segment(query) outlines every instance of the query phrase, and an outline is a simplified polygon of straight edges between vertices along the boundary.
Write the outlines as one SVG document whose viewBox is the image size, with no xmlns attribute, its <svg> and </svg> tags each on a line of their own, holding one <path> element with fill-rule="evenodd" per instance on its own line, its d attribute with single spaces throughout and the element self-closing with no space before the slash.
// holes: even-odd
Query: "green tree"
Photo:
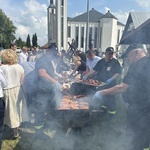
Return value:
<svg viewBox="0 0 150 150">
<path fill-rule="evenodd" d="M 37 48 L 38 44 L 37 41 L 37 37 L 36 32 L 34 36 L 35 36 L 35 45 Z"/>
<path fill-rule="evenodd" d="M 28 34 L 26 42 L 26 46 L 29 48 L 31 48 L 30 35 Z"/>
<path fill-rule="evenodd" d="M 25 46 L 26 46 L 26 42 L 24 41 L 22 41 L 22 47 Z"/>
<path fill-rule="evenodd" d="M 37 45 L 37 37 L 36 32 L 35 34 L 33 34 L 32 40 L 32 44 L 33 48 L 35 45 L 37 47 L 38 43 Z"/>
<path fill-rule="evenodd" d="M 10 43 L 14 41 L 15 39 L 15 35 L 16 27 L 14 26 L 12 21 L 6 16 L 4 12 L 0 9 L 0 46 L 3 46 L 5 48 L 9 48 Z"/>
<path fill-rule="evenodd" d="M 20 37 L 14 42 L 16 43 L 18 47 L 22 48 L 24 45 L 25 47 L 24 43 L 26 43 L 22 41 L 21 37 Z"/>
<path fill-rule="evenodd" d="M 32 40 L 32 45 L 34 48 L 35 44 L 35 37 L 33 33 Z"/>
</svg>

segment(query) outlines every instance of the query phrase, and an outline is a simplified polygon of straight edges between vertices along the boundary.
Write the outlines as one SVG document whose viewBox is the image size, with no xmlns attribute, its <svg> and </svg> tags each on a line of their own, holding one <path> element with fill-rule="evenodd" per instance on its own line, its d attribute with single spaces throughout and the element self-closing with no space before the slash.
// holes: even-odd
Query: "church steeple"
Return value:
<svg viewBox="0 0 150 150">
<path fill-rule="evenodd" d="M 54 4 L 54 0 L 50 0 L 50 4 L 48 8 L 55 9 L 56 8 Z"/>
<path fill-rule="evenodd" d="M 50 45 L 50 43 L 54 43 L 55 40 L 56 42 L 56 23 L 57 25 L 56 18 L 56 8 L 54 0 L 50 0 L 50 4 L 47 10 L 47 14 L 48 24 L 48 45 Z"/>
</svg>

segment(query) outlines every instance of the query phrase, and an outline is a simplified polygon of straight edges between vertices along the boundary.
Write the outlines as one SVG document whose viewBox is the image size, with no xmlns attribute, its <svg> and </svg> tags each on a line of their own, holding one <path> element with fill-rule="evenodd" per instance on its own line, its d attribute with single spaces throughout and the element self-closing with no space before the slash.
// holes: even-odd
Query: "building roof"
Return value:
<svg viewBox="0 0 150 150">
<path fill-rule="evenodd" d="M 115 16 L 110 13 L 110 11 L 108 11 L 105 15 L 97 11 L 93 8 L 89 11 L 89 22 L 96 22 L 100 21 L 101 18 L 112 18 L 117 19 Z M 69 17 L 66 19 L 69 21 L 76 21 L 83 22 L 87 22 L 87 12 L 84 13 L 73 18 Z M 118 21 L 117 24 L 121 26 L 126 26 L 124 24 Z"/>
<path fill-rule="evenodd" d="M 143 23 L 150 18 L 150 12 L 132 12 L 128 15 L 131 15 L 133 23 L 134 23 L 134 27 L 135 29 Z"/>
<path fill-rule="evenodd" d="M 124 26 L 126 25 L 122 23 L 118 21 L 117 20 L 117 25 Z"/>
<path fill-rule="evenodd" d="M 89 11 L 89 22 L 95 22 L 99 21 L 99 20 L 103 15 L 103 14 L 97 11 L 93 8 Z M 87 12 L 84 13 L 71 19 L 68 20 L 70 21 L 76 21 L 87 22 Z"/>
<path fill-rule="evenodd" d="M 108 12 L 99 19 L 106 18 L 113 18 L 118 20 L 113 14 L 112 15 L 108 9 Z"/>
<path fill-rule="evenodd" d="M 121 39 L 121 41 L 120 43 L 123 43 L 125 44 L 125 40 L 124 42 L 122 42 L 123 39 L 125 39 L 132 34 L 134 33 L 135 34 L 134 32 L 137 32 L 138 30 L 138 34 L 140 29 L 141 31 L 141 25 L 142 25 L 142 29 L 143 31 L 143 26 L 142 24 L 148 20 L 150 17 L 150 12 L 130 12 L 128 17 L 126 25 L 124 30 L 123 35 Z M 126 41 L 128 43 L 130 42 L 128 40 L 128 42 Z M 142 33 L 145 34 L 145 33 L 146 32 Z M 138 39 L 139 41 L 139 38 Z"/>
<path fill-rule="evenodd" d="M 124 31 L 123 36 L 124 36 L 141 25 L 143 23 L 150 18 L 150 12 L 130 12 L 128 17 L 126 25 Z"/>
<path fill-rule="evenodd" d="M 73 20 L 72 19 L 71 17 L 67 17 L 68 22 L 69 20 Z"/>
<path fill-rule="evenodd" d="M 145 44 L 150 44 L 150 33 L 149 35 L 150 31 L 150 19 L 149 19 L 146 21 L 134 30 L 133 30 L 126 35 L 121 38 L 120 44 L 128 44 L 126 45 L 134 43 Z"/>
</svg>

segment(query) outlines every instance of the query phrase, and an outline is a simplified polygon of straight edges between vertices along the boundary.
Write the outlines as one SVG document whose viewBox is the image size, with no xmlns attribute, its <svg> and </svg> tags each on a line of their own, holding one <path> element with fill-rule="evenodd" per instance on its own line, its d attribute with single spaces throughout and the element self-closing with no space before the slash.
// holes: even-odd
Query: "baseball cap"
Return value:
<svg viewBox="0 0 150 150">
<path fill-rule="evenodd" d="M 113 47 L 109 47 L 105 49 L 107 50 L 104 52 L 108 52 L 112 54 L 114 53 L 114 48 Z"/>
<path fill-rule="evenodd" d="M 143 49 L 143 47 L 144 49 L 143 44 L 140 44 L 134 43 L 130 45 L 129 46 L 126 50 L 124 54 L 121 56 L 122 58 L 127 57 L 127 54 L 131 51 L 139 48 Z"/>
</svg>

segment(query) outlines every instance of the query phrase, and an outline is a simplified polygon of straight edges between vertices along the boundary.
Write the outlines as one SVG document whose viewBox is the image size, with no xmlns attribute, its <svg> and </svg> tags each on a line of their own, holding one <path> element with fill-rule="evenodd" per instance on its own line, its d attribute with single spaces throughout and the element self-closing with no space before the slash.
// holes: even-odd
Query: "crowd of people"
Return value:
<svg viewBox="0 0 150 150">
<path fill-rule="evenodd" d="M 12 137 L 13 139 L 17 139 L 20 135 L 18 130 L 22 122 L 28 122 L 29 120 L 28 110 L 27 106 L 26 95 L 24 80 L 28 73 L 34 70 L 35 62 L 36 61 L 27 61 L 28 57 L 27 47 L 23 47 L 21 52 L 19 53 L 16 52 L 17 46 L 15 43 L 11 43 L 13 44 L 10 44 L 10 49 L 7 49 L 1 50 L 0 55 L 0 89 L 1 87 L 0 95 L 1 93 L 0 100 L 0 111 L 1 109 L 0 116 L 1 114 L 0 121 L 0 148 L 2 143 L 2 138 L 3 124 L 8 126 L 12 131 Z"/>
<path fill-rule="evenodd" d="M 129 105 L 127 111 L 127 136 L 130 136 L 130 140 L 126 141 L 126 150 L 142 150 L 145 148 L 149 148 L 149 143 L 150 131 L 149 127 L 150 123 L 150 98 L 149 94 L 150 88 L 150 58 L 146 56 L 145 49 L 139 44 L 131 44 L 121 58 L 127 58 L 129 69 L 121 83 L 120 79 L 122 72 L 122 67 L 119 61 L 114 55 L 115 52 L 113 47 L 106 48 L 104 54 L 100 56 L 98 52 L 93 50 L 89 50 L 85 53 L 78 51 L 72 57 L 72 65 L 63 60 L 67 54 L 65 50 L 59 51 L 58 50 L 55 44 L 50 45 L 46 51 L 39 53 L 35 47 L 30 53 L 27 47 L 23 46 L 21 53 L 16 52 L 17 45 L 12 42 L 10 49 L 2 50 L 0 54 L 0 121 L 0 146 L 2 142 L 2 138 L 3 124 L 11 128 L 13 132 L 13 140 L 20 136 L 18 130 L 22 122 L 30 122 L 31 114 L 34 113 L 35 117 L 34 125 L 36 138 L 46 139 L 47 137 L 43 132 L 43 127 L 50 123 L 46 119 L 50 121 L 53 119 L 53 114 L 56 107 L 62 99 L 62 95 L 61 92 L 63 88 L 59 81 L 63 78 L 62 72 L 66 71 L 70 71 L 69 77 L 72 78 L 75 74 L 79 74 L 82 80 L 92 79 L 107 83 L 106 84 L 105 89 L 101 90 L 97 89 L 97 91 L 93 96 L 92 102 L 94 107 L 102 109 L 110 115 L 106 115 L 111 119 L 116 113 L 116 104 L 115 95 L 122 94 L 123 100 Z"/>
</svg>

